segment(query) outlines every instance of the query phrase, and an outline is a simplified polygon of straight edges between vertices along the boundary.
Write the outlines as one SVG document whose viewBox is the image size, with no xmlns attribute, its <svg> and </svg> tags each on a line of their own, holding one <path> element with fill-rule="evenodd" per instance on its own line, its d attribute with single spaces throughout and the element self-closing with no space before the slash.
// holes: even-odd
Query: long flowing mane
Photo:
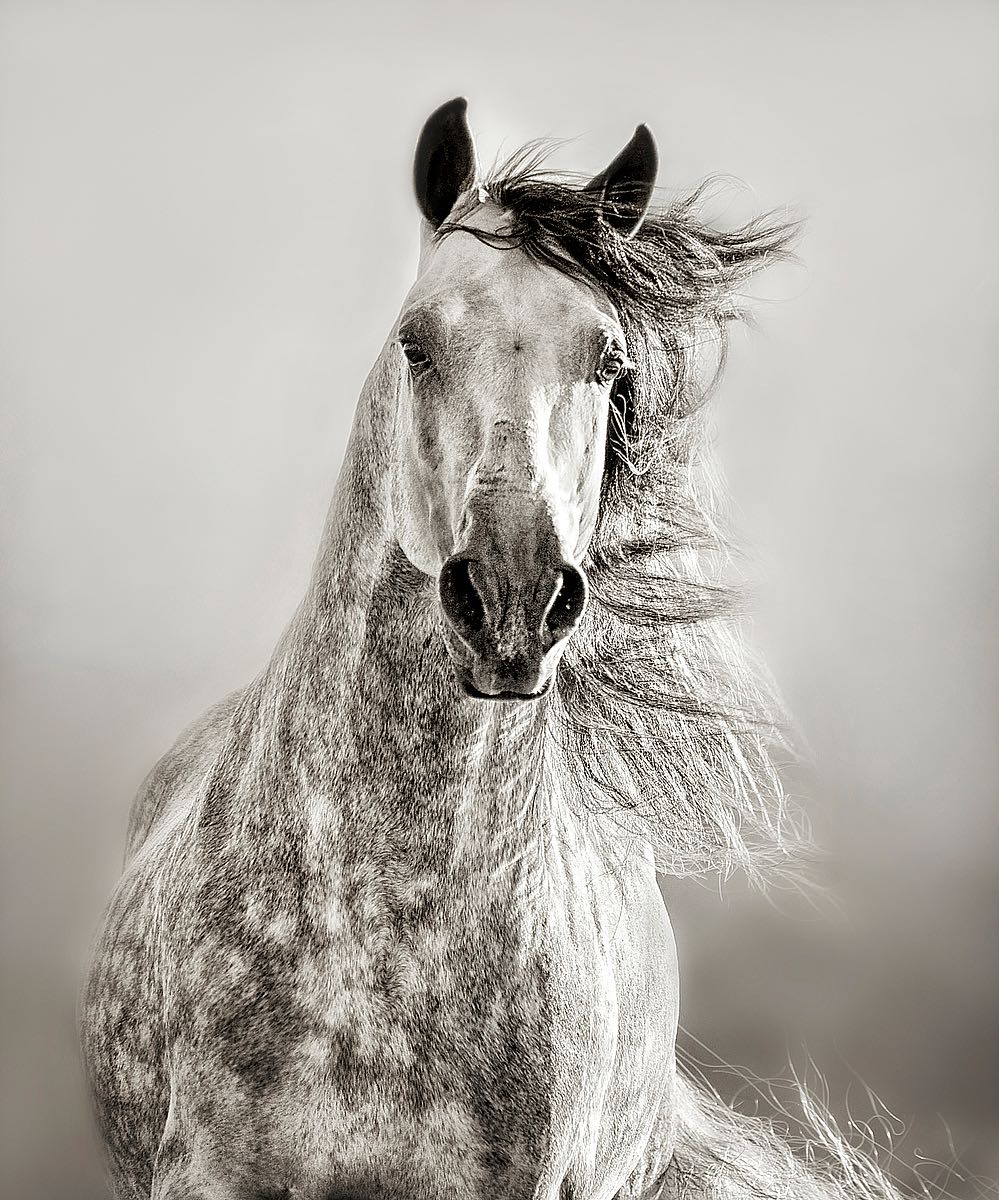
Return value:
<svg viewBox="0 0 999 1200">
<path fill-rule="evenodd" d="M 520 247 L 536 260 L 598 288 L 614 303 L 624 329 L 631 363 L 613 393 L 600 516 L 586 564 L 593 595 L 588 617 L 565 653 L 549 710 L 549 727 L 565 773 L 586 807 L 615 815 L 625 829 L 650 839 L 661 870 L 678 875 L 741 868 L 755 879 L 792 858 L 804 839 L 787 809 L 774 758 L 788 748 L 777 690 L 749 649 L 738 620 L 738 592 L 723 579 L 729 557 L 707 444 L 704 403 L 724 363 L 727 325 L 744 315 L 736 292 L 754 273 L 789 254 L 797 226 L 770 214 L 731 232 L 711 228 L 696 215 L 704 190 L 649 212 L 636 235 L 624 238 L 601 215 L 600 198 L 574 178 L 544 169 L 547 143 L 531 143 L 492 171 L 483 187 L 489 198 L 509 212 L 509 227 L 493 234 L 463 223 L 469 208 L 458 209 L 438 231 L 438 238 L 463 230 L 499 247 Z"/>
</svg>

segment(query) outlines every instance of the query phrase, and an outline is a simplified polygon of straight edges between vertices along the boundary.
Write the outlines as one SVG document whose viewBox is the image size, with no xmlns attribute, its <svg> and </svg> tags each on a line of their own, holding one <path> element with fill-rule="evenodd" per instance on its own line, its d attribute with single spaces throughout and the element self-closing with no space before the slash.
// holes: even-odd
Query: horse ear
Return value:
<svg viewBox="0 0 999 1200">
<path fill-rule="evenodd" d="M 658 169 L 658 155 L 656 145 L 650 130 L 645 124 L 640 124 L 629 142 L 607 167 L 586 185 L 585 191 L 598 195 L 605 219 L 625 237 L 631 237 L 638 231 L 651 200 Z"/>
<path fill-rule="evenodd" d="M 474 143 L 466 120 L 467 100 L 463 97 L 458 97 L 442 105 L 432 113 L 425 123 L 417 145 L 414 164 L 414 184 L 418 204 L 425 218 L 436 228 L 446 219 L 459 195 L 473 183 L 476 177 L 477 165 Z"/>
</svg>

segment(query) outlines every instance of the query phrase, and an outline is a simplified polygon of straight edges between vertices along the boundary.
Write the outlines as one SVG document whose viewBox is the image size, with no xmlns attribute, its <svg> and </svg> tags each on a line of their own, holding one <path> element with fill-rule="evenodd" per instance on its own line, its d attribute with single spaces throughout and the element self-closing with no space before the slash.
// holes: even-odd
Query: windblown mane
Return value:
<svg viewBox="0 0 999 1200">
<path fill-rule="evenodd" d="M 598 197 L 573 178 L 542 169 L 547 146 L 533 142 L 492 172 L 484 186 L 490 198 L 510 213 L 509 229 L 495 235 L 462 223 L 461 209 L 437 231 L 440 238 L 460 229 L 497 246 L 520 247 L 535 259 L 597 288 L 614 303 L 625 333 L 631 365 L 613 395 L 599 523 L 586 563 L 593 598 L 588 615 L 566 650 L 548 711 L 551 732 L 586 807 L 615 815 L 625 828 L 651 840 L 661 870 L 678 875 L 740 867 L 754 877 L 788 859 L 801 841 L 788 816 L 773 753 L 786 747 L 780 703 L 764 670 L 752 657 L 737 622 L 736 594 L 718 575 L 727 558 L 707 452 L 703 405 L 724 361 L 727 323 L 744 315 L 735 296 L 740 285 L 767 264 L 788 257 L 796 226 L 768 215 L 729 233 L 708 227 L 695 214 L 704 190 L 648 213 L 636 236 L 623 238 L 602 216 Z M 705 371 L 704 349 L 711 350 L 714 370 Z"/>
</svg>

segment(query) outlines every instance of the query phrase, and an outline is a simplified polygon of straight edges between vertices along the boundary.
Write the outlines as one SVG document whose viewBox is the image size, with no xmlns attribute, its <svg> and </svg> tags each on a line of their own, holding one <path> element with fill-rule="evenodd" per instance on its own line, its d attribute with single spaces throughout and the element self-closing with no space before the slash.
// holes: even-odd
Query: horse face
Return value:
<svg viewBox="0 0 999 1200">
<path fill-rule="evenodd" d="M 543 694 L 551 683 L 559 655 L 584 611 L 588 588 L 581 564 L 597 521 L 611 385 L 627 359 L 622 330 L 610 303 L 584 285 L 532 260 L 520 249 L 496 249 L 461 231 L 436 242 L 426 237 L 419 276 L 399 320 L 397 346 L 404 367 L 397 430 L 394 502 L 399 543 L 414 565 L 438 578 L 445 640 L 463 688 L 475 697 L 530 698 Z M 505 213 L 488 201 L 462 221 L 481 229 L 502 229 Z"/>
<path fill-rule="evenodd" d="M 504 245 L 487 235 L 510 233 L 507 214 L 479 188 L 476 154 L 461 97 L 436 109 L 423 127 L 414 162 L 415 191 L 424 219 L 419 273 L 397 327 L 398 352 L 404 361 L 398 413 L 393 502 L 398 540 L 412 563 L 438 579 L 445 640 L 462 687 L 477 698 L 537 698 L 550 687 L 561 651 L 584 613 L 588 586 L 581 565 L 598 517 L 611 386 L 627 361 L 621 322 L 607 298 L 585 284 L 538 263 L 510 239 Z M 641 125 L 619 155 L 587 185 L 605 219 L 625 238 L 640 227 L 654 187 L 658 156 L 650 131 Z M 463 229 L 438 231 L 458 211 Z"/>
</svg>

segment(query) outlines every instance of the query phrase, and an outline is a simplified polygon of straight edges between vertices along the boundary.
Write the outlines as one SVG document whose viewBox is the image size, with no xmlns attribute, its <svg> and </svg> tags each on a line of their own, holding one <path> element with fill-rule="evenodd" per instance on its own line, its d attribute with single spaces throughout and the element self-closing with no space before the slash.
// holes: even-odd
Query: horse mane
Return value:
<svg viewBox="0 0 999 1200">
<path fill-rule="evenodd" d="M 635 236 L 623 237 L 603 218 L 599 198 L 576 178 L 544 169 L 550 143 L 530 143 L 492 171 L 483 185 L 486 196 L 509 213 L 509 225 L 496 234 L 462 223 L 482 195 L 473 195 L 436 231 L 439 239 L 461 229 L 496 247 L 519 247 L 537 261 L 599 289 L 615 306 L 626 337 L 630 366 L 613 391 L 598 525 L 585 563 L 592 591 L 588 614 L 566 649 L 548 708 L 549 731 L 561 753 L 556 769 L 575 787 L 585 808 L 614 816 L 624 830 L 651 841 L 659 868 L 674 876 L 741 868 L 758 881 L 782 863 L 790 867 L 805 839 L 782 791 L 775 758 L 789 749 L 783 710 L 774 685 L 749 648 L 738 620 L 738 592 L 721 577 L 730 556 L 720 517 L 720 495 L 710 465 L 703 405 L 724 365 L 727 325 L 745 314 L 737 296 L 740 285 L 773 261 L 789 257 L 797 226 L 770 213 L 732 232 L 709 227 L 696 214 L 705 189 L 649 211 Z M 704 350 L 712 351 L 714 370 L 705 384 Z"/>
</svg>

